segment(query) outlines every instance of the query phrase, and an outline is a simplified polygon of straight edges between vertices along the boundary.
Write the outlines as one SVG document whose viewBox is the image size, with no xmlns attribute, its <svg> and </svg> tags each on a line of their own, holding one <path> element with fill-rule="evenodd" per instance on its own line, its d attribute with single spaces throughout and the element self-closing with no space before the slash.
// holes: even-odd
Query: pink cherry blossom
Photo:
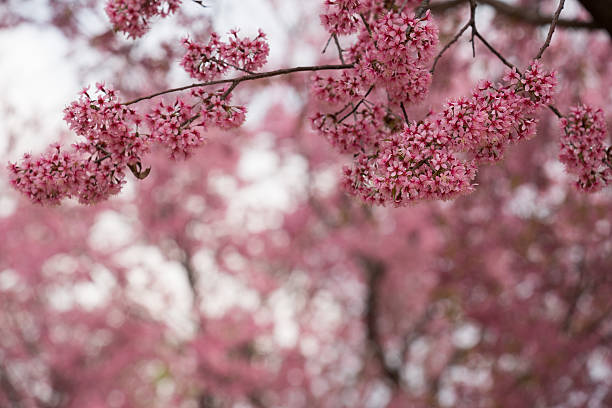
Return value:
<svg viewBox="0 0 612 408">
<path fill-rule="evenodd" d="M 608 136 L 607 127 L 601 109 L 595 109 L 586 105 L 571 107 L 570 113 L 561 120 L 564 133 L 561 139 L 561 147 L 559 158 L 565 165 L 568 172 L 579 177 L 575 184 L 577 189 L 587 192 L 594 192 L 602 189 L 612 181 L 612 152 L 609 142 L 607 143 Z"/>
<path fill-rule="evenodd" d="M 128 37 L 135 38 L 142 37 L 149 29 L 150 21 L 154 16 L 166 17 L 175 12 L 180 6 L 183 0 L 108 0 L 106 5 L 105 10 L 115 30 L 124 32 Z"/>
<path fill-rule="evenodd" d="M 10 163 L 11 184 L 35 202 L 43 204 L 58 204 L 62 198 L 77 197 L 81 203 L 92 204 L 106 199 L 110 196 L 118 193 L 125 181 L 127 167 L 139 168 L 141 158 L 148 150 L 148 137 L 138 131 L 142 120 L 134 110 L 119 103 L 116 92 L 102 84 L 96 84 L 96 91 L 90 92 L 87 88 L 82 91 L 79 99 L 71 103 L 65 110 L 65 120 L 70 128 L 85 140 L 74 143 L 71 149 L 62 151 L 59 145 L 53 145 L 48 152 L 36 158 L 26 154 L 20 164 Z"/>
<path fill-rule="evenodd" d="M 231 69 L 247 72 L 256 71 L 266 64 L 269 48 L 265 34 L 260 30 L 257 36 L 252 39 L 248 38 L 239 38 L 237 30 L 232 30 L 227 42 L 222 41 L 219 35 L 213 31 L 207 44 L 198 43 L 187 38 L 183 40 L 183 45 L 187 51 L 180 63 L 190 76 L 201 81 L 209 81 L 218 77 Z"/>
</svg>

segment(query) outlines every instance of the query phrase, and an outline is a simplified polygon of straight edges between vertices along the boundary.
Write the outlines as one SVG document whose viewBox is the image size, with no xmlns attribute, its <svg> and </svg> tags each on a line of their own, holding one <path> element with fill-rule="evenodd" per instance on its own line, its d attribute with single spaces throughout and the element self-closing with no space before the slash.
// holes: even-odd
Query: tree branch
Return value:
<svg viewBox="0 0 612 408">
<path fill-rule="evenodd" d="M 562 10 L 564 6 L 565 0 L 560 0 L 559 5 L 555 13 L 545 41 L 535 58 L 536 60 L 541 58 L 544 52 L 549 46 L 552 39 L 552 36 L 558 23 L 559 18 Z"/>
<path fill-rule="evenodd" d="M 125 105 L 130 105 L 145 100 L 166 94 L 182 91 L 193 88 L 200 87 L 231 83 L 235 86 L 242 82 L 249 81 L 300 72 L 310 72 L 326 70 L 334 70 L 349 69 L 355 66 L 352 64 L 337 64 L 334 65 L 306 66 L 282 69 L 271 71 L 245 75 L 238 77 L 211 81 L 200 83 L 196 83 L 184 86 L 161 91 L 147 96 L 140 97 L 122 104 Z"/>
<path fill-rule="evenodd" d="M 553 16 L 544 16 L 532 10 L 516 7 L 498 0 L 479 0 L 479 4 L 487 5 L 495 9 L 499 14 L 511 19 L 519 21 L 524 23 L 538 26 L 551 24 L 553 20 Z M 595 21 L 586 21 L 567 19 L 559 19 L 556 26 L 572 29 L 579 29 L 596 30 L 604 28 L 608 29 L 605 23 L 596 19 L 592 12 Z M 432 4 L 428 7 L 434 12 L 441 13 L 468 2 L 470 0 L 451 0 Z M 612 17 L 609 17 L 609 21 L 612 21 Z M 582 4 L 586 1 L 581 0 Z"/>
</svg>

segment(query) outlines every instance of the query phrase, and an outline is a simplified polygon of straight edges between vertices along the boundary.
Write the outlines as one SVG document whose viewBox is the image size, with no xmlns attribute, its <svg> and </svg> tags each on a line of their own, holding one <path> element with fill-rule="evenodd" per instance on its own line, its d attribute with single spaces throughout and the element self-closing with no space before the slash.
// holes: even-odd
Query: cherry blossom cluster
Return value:
<svg viewBox="0 0 612 408">
<path fill-rule="evenodd" d="M 476 174 L 475 160 L 462 160 L 453 153 L 448 135 L 444 133 L 439 122 L 424 121 L 418 123 L 412 122 L 404 127 L 402 132 L 396 133 L 381 141 L 379 150 L 374 155 L 358 154 L 353 168 L 345 168 L 344 174 L 345 186 L 350 192 L 360 197 L 367 202 L 384 205 L 390 203 L 399 206 L 418 200 L 431 199 L 450 199 L 459 194 L 469 192 L 473 189 L 472 182 Z"/>
<path fill-rule="evenodd" d="M 371 84 L 377 84 L 384 88 L 393 104 L 397 105 L 401 103 L 412 104 L 420 102 L 427 93 L 431 80 L 431 76 L 428 67 L 434 55 L 438 41 L 438 30 L 428 11 L 423 18 L 416 17 L 412 18 L 403 13 L 390 12 L 375 20 L 370 26 L 369 30 L 362 30 L 359 40 L 351 50 L 350 54 L 356 63 L 356 70 L 361 72 L 364 77 L 368 78 Z"/>
<path fill-rule="evenodd" d="M 331 75 L 324 76 L 318 75 L 315 76 L 312 83 L 312 93 L 318 99 L 333 105 L 338 105 L 342 103 L 357 102 L 362 99 L 365 93 L 363 88 L 365 83 L 367 83 L 367 79 L 354 70 L 343 71 L 337 78 Z"/>
<path fill-rule="evenodd" d="M 188 158 L 194 150 L 202 145 L 205 141 L 203 133 L 210 126 L 215 126 L 224 129 L 228 129 L 240 126 L 245 121 L 246 108 L 241 106 L 233 106 L 229 104 L 230 96 L 224 89 L 209 93 L 200 88 L 195 88 L 190 95 L 197 101 L 193 104 L 186 103 L 183 99 L 177 99 L 174 104 L 166 105 L 162 101 L 147 116 L 147 122 L 151 130 L 151 136 L 152 140 L 160 143 L 169 150 L 171 158 Z"/>
<path fill-rule="evenodd" d="M 177 99 L 174 104 L 165 105 L 162 100 L 147 116 L 147 122 L 151 130 L 151 138 L 161 143 L 169 150 L 170 156 L 175 159 L 188 157 L 194 149 L 200 146 L 204 143 L 204 138 L 202 130 L 204 124 L 201 120 L 200 115 L 196 111 L 195 107 L 181 99 Z"/>
<path fill-rule="evenodd" d="M 391 1 L 369 0 L 325 0 L 323 10 L 320 16 L 321 22 L 328 32 L 339 35 L 346 35 L 358 32 L 360 28 L 360 21 L 364 15 L 378 15 L 392 9 L 399 12 L 404 11 L 420 2 L 417 0 L 407 0 L 395 2 Z"/>
<path fill-rule="evenodd" d="M 380 106 L 372 106 L 374 107 L 358 109 L 352 113 L 346 113 L 345 115 L 353 116 L 354 121 L 339 120 L 338 115 L 330 114 L 326 114 L 319 112 L 314 115 L 312 119 L 313 126 L 336 148 L 342 152 L 353 153 L 360 152 L 364 146 L 371 146 L 376 145 L 379 139 L 383 139 L 389 133 L 385 131 L 384 122 L 386 117 L 384 109 Z"/>
<path fill-rule="evenodd" d="M 120 103 L 115 91 L 98 83 L 93 93 L 84 88 L 79 98 L 66 108 L 64 118 L 70 129 L 83 139 L 68 149 L 63 149 L 58 145 L 53 145 L 48 151 L 37 157 L 25 155 L 19 164 L 9 162 L 9 171 L 12 185 L 36 203 L 48 205 L 60 204 L 61 199 L 75 197 L 82 203 L 96 203 L 118 193 L 124 184 L 128 168 L 137 178 L 146 178 L 150 169 L 142 170 L 141 158 L 149 151 L 151 143 L 158 143 L 167 148 L 172 159 L 185 158 L 205 142 L 204 132 L 211 127 L 229 129 L 241 126 L 245 119 L 246 107 L 230 105 L 232 86 L 208 92 L 203 88 L 193 88 L 187 97 L 179 98 L 172 105 L 161 102 L 142 118 L 129 104 Z M 225 73 L 229 67 L 248 72 L 258 69 L 265 64 L 269 48 L 262 31 L 253 39 L 240 39 L 236 31 L 232 31 L 227 42 L 220 41 L 217 35 L 213 34 L 209 43 L 205 46 L 186 40 L 187 53 L 181 63 L 191 75 L 202 80 L 208 80 Z M 132 11 L 140 15 L 136 3 L 119 7 L 116 1 L 117 10 L 127 13 Z M 154 7 L 152 2 L 146 6 Z"/>
<path fill-rule="evenodd" d="M 176 11 L 180 6 L 182 0 L 109 0 L 106 5 L 105 10 L 115 30 L 125 32 L 129 38 L 138 38 L 145 34 L 149 28 L 149 20 L 155 16 L 166 17 Z"/>
<path fill-rule="evenodd" d="M 231 95 L 226 89 L 221 89 L 211 93 L 207 92 L 201 88 L 195 88 L 191 93 L 193 97 L 197 98 L 200 102 L 202 119 L 204 123 L 226 130 L 238 127 L 244 123 L 246 116 L 246 106 L 230 105 Z"/>
<path fill-rule="evenodd" d="M 353 122 L 348 124 L 344 122 L 351 114 L 337 120 L 337 114 L 316 114 L 313 123 L 316 128 L 342 150 L 354 154 L 353 166 L 344 170 L 344 183 L 349 192 L 369 202 L 380 204 L 406 205 L 417 200 L 432 199 L 448 199 L 473 190 L 473 183 L 479 163 L 500 160 L 506 145 L 532 136 L 535 129 L 537 109 L 551 100 L 555 85 L 555 73 L 544 71 L 538 62 L 534 62 L 522 75 L 516 70 L 510 71 L 505 77 L 504 84 L 493 85 L 490 81 L 481 81 L 472 92 L 472 96 L 449 101 L 443 111 L 418 122 L 400 119 L 407 122 L 403 126 L 398 124 L 398 117 L 376 105 L 365 104 L 372 115 L 368 116 L 358 110 L 353 113 Z"/>
<path fill-rule="evenodd" d="M 328 0 L 320 19 L 332 35 L 356 34 L 356 42 L 346 51 L 347 61 L 355 66 L 341 74 L 315 77 L 312 89 L 314 96 L 329 106 L 331 112 L 319 112 L 312 117 L 313 127 L 341 151 L 353 154 L 353 167 L 344 169 L 345 185 L 350 192 L 369 202 L 381 204 L 405 205 L 416 200 L 429 199 L 446 199 L 472 190 L 478 163 L 500 160 L 506 145 L 530 137 L 535 129 L 537 108 L 550 102 L 556 82 L 554 73 L 546 72 L 537 60 L 523 74 L 515 70 L 508 73 L 502 85 L 483 80 L 469 97 L 449 101 L 441 113 L 419 122 L 409 121 L 405 108 L 421 101 L 428 91 L 431 80 L 429 68 L 438 44 L 438 29 L 428 12 L 409 17 L 407 7 L 415 4 L 373 1 Z"/>
<path fill-rule="evenodd" d="M 65 120 L 73 131 L 86 140 L 73 145 L 71 149 L 62 151 L 60 145 L 54 145 L 45 153 L 38 157 L 25 155 L 20 165 L 9 163 L 10 181 L 15 188 L 37 203 L 51 205 L 58 204 L 63 198 L 77 197 L 81 203 L 96 203 L 118 193 L 125 181 L 126 168 L 130 168 L 134 172 L 140 174 L 140 158 L 148 149 L 145 136 L 140 134 L 138 129 L 141 119 L 134 110 L 119 103 L 115 91 L 107 88 L 102 84 L 97 84 L 95 91 L 91 95 L 87 88 L 82 91 L 80 97 L 65 109 Z"/>
<path fill-rule="evenodd" d="M 325 0 L 324 5 L 324 11 L 320 16 L 321 22 L 326 29 L 332 33 L 342 35 L 351 34 L 357 31 L 359 26 L 359 14 L 365 11 L 361 1 L 357 0 Z"/>
<path fill-rule="evenodd" d="M 438 42 L 437 28 L 429 13 L 421 17 L 410 18 L 400 10 L 389 11 L 381 7 L 380 2 L 333 1 L 326 3 L 326 12 L 322 16 L 324 23 L 333 34 L 346 34 L 360 30 L 357 40 L 348 51 L 349 62 L 354 63 L 354 69 L 346 70 L 339 75 L 315 76 L 312 88 L 314 97 L 330 105 L 344 107 L 334 113 L 317 113 L 313 118 L 313 125 L 334 145 L 344 151 L 353 152 L 370 149 L 387 132 L 382 128 L 400 130 L 402 119 L 398 116 L 399 108 L 420 101 L 427 93 L 432 76 L 426 67 L 430 62 Z M 352 29 L 338 29 L 344 21 L 356 21 Z M 355 13 L 359 13 L 362 20 L 352 18 Z M 368 100 L 369 95 L 376 101 Z"/>
<path fill-rule="evenodd" d="M 560 161 L 564 163 L 568 172 L 579 177 L 575 184 L 578 190 L 588 192 L 594 192 L 603 188 L 612 181 L 612 147 L 606 146 L 607 128 L 602 109 L 595 109 L 589 106 L 584 105 L 571 108 L 570 113 L 561 120 L 564 132 L 561 139 Z"/>
<path fill-rule="evenodd" d="M 338 80 L 333 76 L 315 76 L 313 88 L 315 97 L 332 104 L 347 103 L 358 100 L 374 87 L 385 91 L 392 106 L 397 108 L 402 104 L 413 104 L 422 100 L 427 93 L 431 80 L 431 75 L 427 67 L 431 61 L 438 43 L 438 30 L 428 11 L 423 17 L 410 17 L 402 12 L 370 12 L 370 21 L 363 20 L 360 24 L 361 30 L 356 42 L 348 51 L 349 62 L 354 63 L 355 69 L 343 72 Z M 359 8 L 364 7 L 365 1 Z"/>
<path fill-rule="evenodd" d="M 20 164 L 9 163 L 10 182 L 15 188 L 36 203 L 47 205 L 55 205 L 65 198 L 76 197 L 81 203 L 92 204 L 106 199 L 120 191 L 124 183 L 128 168 L 137 178 L 144 178 L 148 175 L 149 169 L 143 171 L 141 161 L 152 143 L 158 143 L 167 148 L 174 159 L 187 157 L 205 142 L 204 133 L 210 126 L 228 129 L 240 126 L 245 121 L 246 107 L 230 105 L 231 95 L 228 88 L 209 92 L 201 88 L 193 88 L 188 101 L 179 97 L 174 104 L 167 105 L 160 101 L 143 119 L 135 110 L 119 102 L 116 92 L 102 84 L 97 84 L 95 92 L 91 92 L 86 88 L 81 92 L 80 97 L 66 108 L 64 118 L 71 130 L 84 139 L 63 150 L 59 145 L 52 145 L 48 151 L 37 157 L 28 154 L 24 156 Z"/>
<path fill-rule="evenodd" d="M 556 82 L 555 73 L 544 71 L 540 62 L 536 60 L 521 76 L 516 69 L 508 72 L 505 77 L 505 84 L 494 84 L 489 81 L 481 81 L 473 92 L 471 96 L 449 101 L 442 114 L 441 126 L 449 136 L 455 149 L 471 153 L 480 161 L 496 161 L 500 160 L 507 145 L 530 137 L 534 134 L 536 122 L 535 115 L 537 108 L 550 102 Z"/>
<path fill-rule="evenodd" d="M 207 44 L 198 43 L 186 38 L 182 41 L 187 52 L 182 59 L 181 65 L 191 77 L 203 81 L 210 81 L 225 73 L 231 68 L 241 71 L 250 73 L 259 69 L 266 63 L 269 52 L 269 46 L 266 39 L 266 35 L 260 30 L 256 38 L 239 38 L 237 30 L 232 30 L 227 42 L 222 41 L 219 35 L 213 32 Z"/>
</svg>

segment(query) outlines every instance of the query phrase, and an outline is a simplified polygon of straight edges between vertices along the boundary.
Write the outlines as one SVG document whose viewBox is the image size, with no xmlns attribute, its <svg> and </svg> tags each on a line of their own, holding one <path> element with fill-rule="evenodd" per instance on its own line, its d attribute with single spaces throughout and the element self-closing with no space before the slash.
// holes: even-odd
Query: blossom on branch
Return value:
<svg viewBox="0 0 612 408">
<path fill-rule="evenodd" d="M 508 143 L 513 143 L 530 137 L 534 134 L 536 121 L 535 114 L 539 107 L 550 102 L 556 82 L 555 73 L 544 71 L 540 63 L 536 61 L 520 76 L 514 69 L 505 76 L 506 84 L 494 84 L 489 81 L 481 81 L 473 91 L 470 98 L 464 97 L 449 101 L 442 114 L 441 126 L 448 134 L 455 149 L 471 153 L 480 161 L 498 161 L 502 159 L 505 148 Z"/>
<path fill-rule="evenodd" d="M 238 38 L 238 30 L 231 30 L 228 42 L 223 42 L 217 33 L 213 32 L 207 45 L 195 42 L 187 38 L 183 40 L 183 44 L 187 51 L 180 64 L 192 78 L 203 81 L 209 81 L 217 78 L 232 68 L 237 70 L 250 73 L 259 69 L 266 63 L 269 52 L 269 46 L 266 39 L 266 35 L 260 30 L 257 36 L 253 39 L 245 38 Z"/>
<path fill-rule="evenodd" d="M 147 136 L 139 132 L 139 124 L 143 121 L 132 108 L 119 104 L 115 91 L 98 83 L 96 89 L 91 96 L 87 88 L 82 91 L 79 99 L 71 103 L 65 110 L 65 120 L 71 129 L 85 140 L 74 144 L 71 149 L 62 151 L 61 147 L 56 144 L 39 157 L 25 155 L 20 165 L 10 162 L 9 167 L 11 184 L 35 202 L 50 205 L 59 204 L 62 198 L 77 197 L 81 203 L 90 204 L 98 202 L 118 193 L 125 182 L 126 168 L 135 169 L 140 167 L 140 159 L 148 150 Z"/>
<path fill-rule="evenodd" d="M 442 113 L 418 122 L 409 121 L 401 132 L 397 132 L 392 121 L 385 124 L 389 136 L 380 138 L 377 143 L 359 146 L 362 150 L 355 155 L 353 167 L 345 169 L 345 185 L 351 193 L 369 202 L 399 206 L 423 199 L 447 199 L 472 191 L 478 163 L 501 160 L 506 145 L 530 137 L 535 129 L 535 111 L 544 103 L 550 101 L 556 81 L 554 72 L 544 72 L 539 62 L 534 62 L 522 76 L 513 71 L 505 76 L 509 83 L 493 85 L 490 81 L 482 81 L 472 93 L 472 97 L 450 101 Z M 332 131 L 325 127 L 323 121 L 319 128 L 328 138 L 336 137 L 342 140 L 368 140 L 359 136 L 356 125 L 350 128 L 355 134 L 351 137 L 337 131 L 339 125 Z M 469 156 L 464 159 L 460 159 L 459 153 Z M 340 141 L 333 144 L 347 145 Z"/>
<path fill-rule="evenodd" d="M 193 105 L 178 97 L 173 105 L 166 105 L 161 101 L 147 116 L 147 123 L 151 131 L 151 139 L 169 149 L 171 159 L 188 158 L 195 149 L 201 146 L 205 141 L 203 133 L 210 127 L 218 127 L 224 129 L 228 129 L 240 126 L 245 121 L 246 108 L 239 106 L 233 106 L 229 104 L 231 95 L 225 96 L 226 89 L 220 90 L 210 93 L 201 88 L 196 88 L 191 91 Z"/>
<path fill-rule="evenodd" d="M 155 16 L 166 17 L 175 12 L 180 6 L 182 0 L 108 0 L 105 10 L 115 30 L 124 32 L 130 38 L 138 38 L 145 34 L 149 28 L 149 20 Z"/>
<path fill-rule="evenodd" d="M 568 172 L 579 177 L 575 184 L 578 190 L 589 192 L 599 191 L 612 181 L 612 160 L 610 146 L 606 147 L 607 129 L 602 110 L 593 108 L 586 105 L 571 107 L 570 114 L 563 118 L 561 122 L 564 132 L 561 138 L 560 161 L 564 163 Z"/>
<path fill-rule="evenodd" d="M 345 168 L 345 185 L 350 192 L 369 202 L 382 205 L 390 203 L 396 206 L 405 205 L 416 200 L 433 199 L 450 199 L 460 194 L 472 191 L 472 181 L 477 173 L 474 161 L 459 159 L 450 148 L 448 136 L 443 133 L 438 123 L 426 121 L 408 125 L 400 132 L 381 142 L 379 151 L 372 155 L 358 154 L 353 168 Z"/>
<path fill-rule="evenodd" d="M 333 113 L 318 112 L 312 118 L 313 127 L 342 152 L 353 153 L 353 164 L 344 171 L 344 184 L 350 193 L 372 203 L 400 206 L 424 199 L 447 199 L 472 191 L 478 163 L 500 160 L 507 145 L 531 137 L 535 131 L 537 109 L 551 101 L 556 82 L 555 73 L 545 71 L 539 61 L 534 61 L 523 74 L 514 69 L 506 75 L 502 85 L 482 80 L 469 96 L 449 101 L 441 113 L 417 122 L 407 118 L 406 107 L 420 102 L 429 90 L 431 75 L 428 68 L 434 56 L 438 42 L 438 30 L 429 12 L 411 18 L 401 11 L 387 11 L 378 9 L 368 2 L 330 1 L 326 5 L 324 22 L 332 35 L 359 30 L 357 40 L 348 51 L 349 60 L 354 64 L 354 68 L 343 72 L 338 78 L 332 75 L 316 77 L 312 88 L 313 96 L 332 107 L 340 107 Z M 350 14 L 359 12 L 362 19 L 351 30 L 347 29 Z M 335 9 L 335 20 L 328 14 Z"/>
</svg>

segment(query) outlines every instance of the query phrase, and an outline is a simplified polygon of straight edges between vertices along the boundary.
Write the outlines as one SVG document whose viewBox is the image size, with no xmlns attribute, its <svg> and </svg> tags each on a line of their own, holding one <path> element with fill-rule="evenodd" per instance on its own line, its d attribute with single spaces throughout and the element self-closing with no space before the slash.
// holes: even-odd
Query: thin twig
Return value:
<svg viewBox="0 0 612 408">
<path fill-rule="evenodd" d="M 343 65 L 345 62 L 343 55 L 344 50 L 342 49 L 337 36 L 336 34 L 332 34 L 332 37 L 334 41 L 337 48 L 339 59 Z"/>
<path fill-rule="evenodd" d="M 203 3 L 203 0 L 191 0 L 195 3 L 204 8 L 208 8 L 208 6 Z"/>
<path fill-rule="evenodd" d="M 434 59 L 434 62 L 431 69 L 430 68 L 430 73 L 434 73 L 436 66 L 439 60 L 442 56 L 454 43 L 458 41 L 458 40 L 469 27 L 470 27 L 471 23 L 467 22 L 460 30 L 442 49 L 436 56 Z"/>
<path fill-rule="evenodd" d="M 423 0 L 420 6 L 416 9 L 415 13 L 415 17 L 417 18 L 421 18 L 429 8 L 429 6 L 430 0 Z"/>
<path fill-rule="evenodd" d="M 361 100 L 356 104 L 354 108 L 341 119 L 338 122 L 338 123 L 342 123 L 346 118 L 356 112 L 359 107 L 366 99 L 374 88 L 374 85 L 372 85 Z"/>
<path fill-rule="evenodd" d="M 333 65 L 306 66 L 282 69 L 271 71 L 245 75 L 238 77 L 211 81 L 200 83 L 196 83 L 184 86 L 161 91 L 153 94 L 137 98 L 133 100 L 123 103 L 123 105 L 131 105 L 141 101 L 151 99 L 158 96 L 171 93 L 178 92 L 193 88 L 230 83 L 238 83 L 271 77 L 290 74 L 300 72 L 309 72 L 327 70 L 333 70 L 350 69 L 355 66 L 352 64 L 337 64 Z"/>
<path fill-rule="evenodd" d="M 229 63 L 229 62 L 212 57 L 207 60 L 223 65 L 228 66 L 238 71 L 249 74 L 254 74 L 255 72 L 250 71 L 240 67 L 234 64 Z"/>
<path fill-rule="evenodd" d="M 502 63 L 511 69 L 516 69 L 521 76 L 523 74 L 511 63 L 480 34 L 476 27 L 475 14 L 476 4 L 476 0 L 454 0 L 445 3 L 450 8 L 468 1 L 470 2 L 470 20 L 460 31 L 442 50 L 436 57 L 432 68 L 430 72 L 434 72 L 438 60 L 441 56 L 443 52 L 447 50 L 463 33 L 468 27 L 472 27 L 472 43 L 473 55 L 475 56 L 474 42 L 473 37 L 477 37 Z M 559 6 L 554 16 L 546 41 L 536 59 L 541 58 L 541 55 L 550 43 L 554 29 L 557 24 L 562 9 L 564 4 L 564 0 L 560 0 Z M 564 117 L 557 108 L 549 103 L 548 107 L 559 119 Z M 498 3 L 494 0 L 478 0 L 483 3 L 491 5 L 495 5 Z M 431 5 L 432 9 L 433 8 L 442 4 Z"/>
<path fill-rule="evenodd" d="M 523 7 L 517 7 L 499 0 L 478 0 L 480 4 L 489 6 L 495 9 L 497 13 L 511 19 L 532 25 L 539 26 L 551 24 L 553 17 L 541 15 L 533 10 Z M 603 29 L 602 25 L 594 21 L 587 21 L 559 18 L 557 25 L 559 27 L 573 29 L 579 29 L 594 30 Z M 436 13 L 441 13 L 461 5 L 468 2 L 470 0 L 449 0 L 451 1 L 437 2 L 430 5 L 429 9 Z"/>
<path fill-rule="evenodd" d="M 372 31 L 365 17 L 362 13 L 359 13 L 360 17 L 366 28 L 371 38 L 372 34 Z"/>
<path fill-rule="evenodd" d="M 333 35 L 330 35 L 330 36 L 327 41 L 321 53 L 321 54 L 325 54 L 326 51 L 332 39 Z"/>
<path fill-rule="evenodd" d="M 498 51 L 477 31 L 474 32 L 475 36 L 480 39 L 483 44 L 501 61 L 508 67 L 511 69 L 515 69 L 516 67 L 511 63 L 504 58 L 502 54 Z"/>
<path fill-rule="evenodd" d="M 553 17 L 552 22 L 547 35 L 545 42 L 540 49 L 536 57 L 535 58 L 536 60 L 541 58 L 545 50 L 549 47 L 550 43 L 561 13 L 564 6 L 565 0 L 560 0 L 559 5 Z"/>
<path fill-rule="evenodd" d="M 559 119 L 563 118 L 563 116 L 557 108 L 551 104 L 549 104 L 548 107 Z"/>
<path fill-rule="evenodd" d="M 345 65 L 345 60 L 343 56 L 344 51 L 341 46 L 337 36 L 335 33 L 332 36 L 338 52 L 338 56 L 341 63 Z M 350 105 L 352 109 L 353 115 L 355 122 L 358 120 L 355 111 L 356 110 L 353 102 L 351 102 Z"/>
<path fill-rule="evenodd" d="M 476 0 L 470 0 L 470 19 L 469 23 L 471 27 L 471 41 L 473 58 L 477 57 L 476 56 L 475 45 L 474 37 L 477 32 L 475 16 L 476 10 L 477 5 Z"/>
<path fill-rule="evenodd" d="M 409 124 L 409 119 L 403 102 L 401 102 L 400 105 L 406 124 Z"/>
</svg>

